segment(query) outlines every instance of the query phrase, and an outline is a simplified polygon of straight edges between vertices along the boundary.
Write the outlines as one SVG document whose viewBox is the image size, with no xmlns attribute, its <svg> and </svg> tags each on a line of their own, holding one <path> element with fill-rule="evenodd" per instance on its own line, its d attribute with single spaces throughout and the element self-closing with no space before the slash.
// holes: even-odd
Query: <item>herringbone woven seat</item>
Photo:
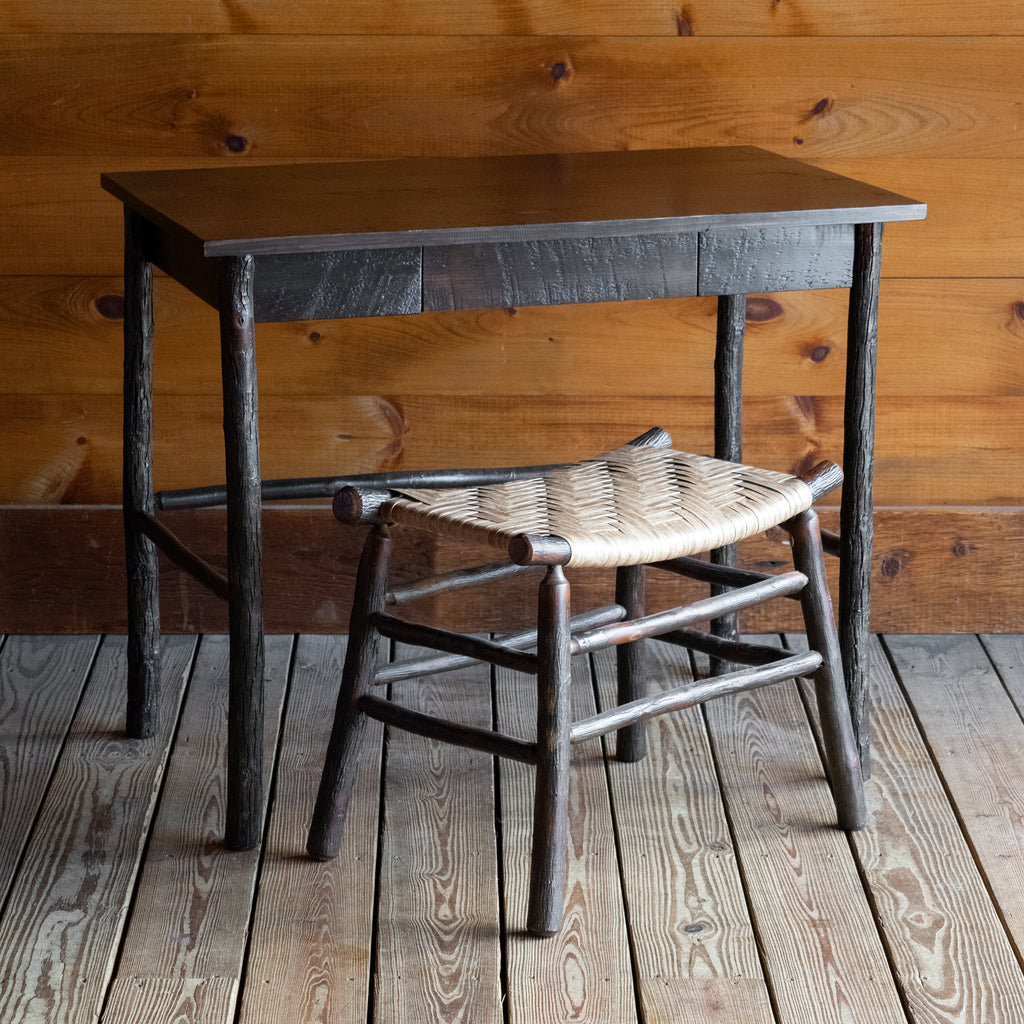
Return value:
<svg viewBox="0 0 1024 1024">
<path fill-rule="evenodd" d="M 406 490 L 380 508 L 382 519 L 419 528 L 444 536 L 507 550 L 511 541 L 519 535 L 558 536 L 570 544 L 572 566 L 611 567 L 648 563 L 699 553 L 732 544 L 767 530 L 811 507 L 813 495 L 805 482 L 789 475 L 664 448 L 627 446 L 532 479 L 477 487 L 435 490 Z"/>
</svg>

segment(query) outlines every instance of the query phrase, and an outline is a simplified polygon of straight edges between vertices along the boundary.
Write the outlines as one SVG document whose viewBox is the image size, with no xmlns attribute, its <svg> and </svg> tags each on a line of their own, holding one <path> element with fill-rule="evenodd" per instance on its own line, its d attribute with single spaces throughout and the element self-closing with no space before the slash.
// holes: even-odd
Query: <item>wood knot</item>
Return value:
<svg viewBox="0 0 1024 1024">
<path fill-rule="evenodd" d="M 228 151 L 234 153 L 243 153 L 249 148 L 249 143 L 246 138 L 236 134 L 228 134 L 224 140 L 224 144 Z"/>
<path fill-rule="evenodd" d="M 883 578 L 888 579 L 895 579 L 900 573 L 904 567 L 906 560 L 906 552 L 895 551 L 889 553 L 882 557 L 880 564 L 880 571 Z"/>
<path fill-rule="evenodd" d="M 567 63 L 559 61 L 553 64 L 549 69 L 551 77 L 554 81 L 559 81 L 568 78 L 571 73 L 571 69 Z"/>
<path fill-rule="evenodd" d="M 829 355 L 831 351 L 830 345 L 826 343 L 821 343 L 811 346 L 808 352 L 808 356 L 813 363 L 822 363 Z"/>
<path fill-rule="evenodd" d="M 693 16 L 689 10 L 682 8 L 676 15 L 676 19 L 677 35 L 681 37 L 690 37 L 694 35 Z"/>
<path fill-rule="evenodd" d="M 777 318 L 783 314 L 784 310 L 781 304 L 775 300 L 766 296 L 748 296 L 746 304 L 745 321 L 751 323 L 766 322 Z"/>
<path fill-rule="evenodd" d="M 125 308 L 124 296 L 120 294 L 105 294 L 96 298 L 93 305 L 97 313 L 106 320 L 123 320 Z"/>
</svg>

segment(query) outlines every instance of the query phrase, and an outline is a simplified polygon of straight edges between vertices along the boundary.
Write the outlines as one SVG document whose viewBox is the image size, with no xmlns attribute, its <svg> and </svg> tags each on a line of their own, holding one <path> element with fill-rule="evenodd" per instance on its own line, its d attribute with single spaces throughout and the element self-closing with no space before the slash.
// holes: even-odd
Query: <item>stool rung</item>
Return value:
<svg viewBox="0 0 1024 1024">
<path fill-rule="evenodd" d="M 823 550 L 828 554 L 837 557 L 841 557 L 842 553 L 841 544 L 841 537 L 839 533 L 822 529 L 820 532 Z"/>
<path fill-rule="evenodd" d="M 407 622 L 385 613 L 376 613 L 371 620 L 371 625 L 384 636 L 408 644 L 427 647 L 455 655 L 463 655 L 477 661 L 482 661 L 530 674 L 537 675 L 537 655 L 518 652 L 493 642 L 463 634 L 415 623 Z"/>
<path fill-rule="evenodd" d="M 374 676 L 373 685 L 380 686 L 419 677 L 462 668 L 476 663 L 478 659 L 468 655 L 442 655 L 395 662 L 381 667 Z M 626 616 L 626 610 L 620 605 L 611 605 L 579 614 L 570 618 L 570 628 L 574 630 L 591 628 L 613 622 L 622 621 Z M 517 633 L 495 637 L 495 643 L 516 649 L 527 648 L 536 644 L 537 630 L 533 629 Z"/>
<path fill-rule="evenodd" d="M 657 640 L 710 655 L 721 660 L 747 665 L 761 665 L 770 664 L 779 659 L 780 648 L 740 641 L 735 641 L 692 630 L 677 630 L 657 636 Z"/>
<path fill-rule="evenodd" d="M 700 581 L 730 587 L 742 587 L 773 578 L 774 574 L 740 569 L 730 566 L 717 564 L 691 557 L 682 557 L 674 559 L 651 563 L 652 567 Z"/>
<path fill-rule="evenodd" d="M 783 656 L 772 664 L 695 681 L 685 686 L 627 703 L 577 722 L 571 729 L 571 742 L 576 743 L 620 729 L 624 726 L 695 705 L 711 699 L 761 687 L 793 677 L 812 674 L 822 663 L 821 655 L 813 651 L 791 656 Z"/>
<path fill-rule="evenodd" d="M 536 569 L 535 567 L 517 565 L 504 560 L 471 568 L 458 570 L 423 579 L 401 587 L 397 587 L 388 593 L 386 600 L 387 605 L 400 605 L 416 600 L 472 586 L 485 584 Z"/>
<path fill-rule="evenodd" d="M 537 745 L 532 743 L 491 730 L 470 726 L 418 712 L 374 695 L 365 695 L 359 699 L 359 709 L 370 717 L 389 725 L 423 736 L 530 764 L 537 764 Z"/>
<path fill-rule="evenodd" d="M 787 572 L 741 588 L 700 600 L 686 606 L 595 629 L 572 639 L 572 654 L 577 654 L 655 636 L 699 622 L 720 617 L 777 597 L 785 596 L 802 590 L 807 585 L 807 577 L 798 572 Z"/>
</svg>

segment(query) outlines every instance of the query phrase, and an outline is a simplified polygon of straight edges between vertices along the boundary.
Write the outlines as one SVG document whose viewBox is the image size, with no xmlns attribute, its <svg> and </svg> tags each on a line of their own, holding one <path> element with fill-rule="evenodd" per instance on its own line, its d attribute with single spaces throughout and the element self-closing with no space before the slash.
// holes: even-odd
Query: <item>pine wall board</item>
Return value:
<svg viewBox="0 0 1024 1024">
<path fill-rule="evenodd" d="M 22 0 L 0 9 L 0 32 L 79 33 L 176 33 L 402 35 L 512 35 L 775 36 L 916 36 L 1011 35 L 1024 33 L 1024 14 L 1016 0 L 984 0 L 954 7 L 944 0 L 920 0 L 912 5 L 885 0 L 834 0 L 828 3 L 800 3 L 787 0 L 747 3 L 694 0 L 683 5 L 652 0 L 591 0 L 572 4 L 556 0 L 531 0 L 510 4 L 501 0 L 411 0 L 399 10 L 375 0 L 350 0 L 341 6 L 325 0 L 264 0 L 251 4 L 198 0 L 185 4 L 154 5 L 148 0 L 84 0 L 69 6 L 62 0 Z"/>
<path fill-rule="evenodd" d="M 957 506 L 956 522 L 986 524 L 1024 504 L 1024 61 L 1024 7 L 1015 0 L 988 0 L 970 5 L 895 0 L 728 2 L 415 0 L 398 8 L 371 0 L 199 0 L 185 5 L 137 0 L 9 0 L 0 11 L 0 473 L 0 504 L 18 505 L 19 536 L 43 538 L 63 506 L 109 505 L 119 500 L 121 206 L 98 188 L 101 171 L 442 154 L 461 155 L 753 144 L 926 201 L 928 220 L 886 228 L 880 324 L 877 501 L 934 524 L 943 506 Z M 657 421 L 694 450 L 709 449 L 714 303 L 701 299 L 506 310 L 264 326 L 258 333 L 265 476 L 561 459 L 605 447 Z M 838 451 L 845 342 L 845 295 L 829 291 L 752 296 L 746 350 L 746 455 L 785 470 Z M 157 481 L 162 487 L 211 482 L 222 474 L 216 317 L 178 285 L 162 278 L 157 281 Z M 1004 629 L 1009 617 L 974 588 L 955 592 L 931 570 L 914 580 L 922 593 L 906 628 Z M 979 578 L 1024 619 L 1017 562 L 992 557 Z M 899 534 L 907 564 L 933 564 L 936 532 L 931 526 Z M 911 601 L 876 585 L 877 620 L 896 630 Z M 31 572 L 31 550 L 7 543 L 6 594 Z"/>
</svg>

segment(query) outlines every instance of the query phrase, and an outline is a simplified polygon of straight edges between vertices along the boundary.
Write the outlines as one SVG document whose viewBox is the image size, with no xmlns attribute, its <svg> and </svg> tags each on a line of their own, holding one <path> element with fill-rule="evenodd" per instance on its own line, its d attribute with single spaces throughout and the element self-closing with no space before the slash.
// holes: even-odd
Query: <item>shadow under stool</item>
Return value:
<svg viewBox="0 0 1024 1024">
<path fill-rule="evenodd" d="M 825 462 L 803 478 L 673 450 L 668 435 L 657 427 L 619 449 L 512 483 L 430 490 L 376 491 L 347 488 L 335 498 L 335 513 L 342 522 L 373 524 L 361 556 L 337 710 L 307 844 L 311 857 L 328 860 L 338 852 L 359 754 L 361 731 L 367 717 L 425 736 L 532 764 L 537 767 L 527 928 L 536 935 L 551 935 L 560 928 L 564 903 L 570 753 L 573 743 L 615 731 L 617 759 L 634 762 L 645 755 L 644 721 L 709 700 L 801 676 L 813 677 L 839 827 L 856 830 L 866 824 L 863 788 L 813 501 L 837 487 L 843 478 L 837 466 Z M 480 660 L 537 677 L 537 725 L 535 737 L 523 739 L 413 711 L 373 692 L 378 687 L 464 666 Z M 420 597 L 503 579 L 532 569 L 540 572 L 537 629 L 489 640 L 400 619 L 385 609 Z M 393 525 L 500 549 L 508 559 L 389 591 L 387 578 Z M 799 654 L 698 631 L 694 627 L 781 596 L 801 602 L 809 650 Z M 613 646 L 617 647 L 618 705 L 609 710 L 573 721 L 569 693 L 571 657 Z M 791 537 L 794 571 L 770 575 L 711 564 L 694 556 L 739 541 L 779 525 Z M 720 669 L 715 675 L 648 693 L 643 670 L 643 644 L 650 637 L 712 655 Z M 713 584 L 713 596 L 650 614 L 644 600 L 646 565 Z M 572 616 L 566 570 L 583 566 L 616 569 L 615 604 Z M 438 652 L 381 665 L 381 643 L 388 638 Z"/>
</svg>

